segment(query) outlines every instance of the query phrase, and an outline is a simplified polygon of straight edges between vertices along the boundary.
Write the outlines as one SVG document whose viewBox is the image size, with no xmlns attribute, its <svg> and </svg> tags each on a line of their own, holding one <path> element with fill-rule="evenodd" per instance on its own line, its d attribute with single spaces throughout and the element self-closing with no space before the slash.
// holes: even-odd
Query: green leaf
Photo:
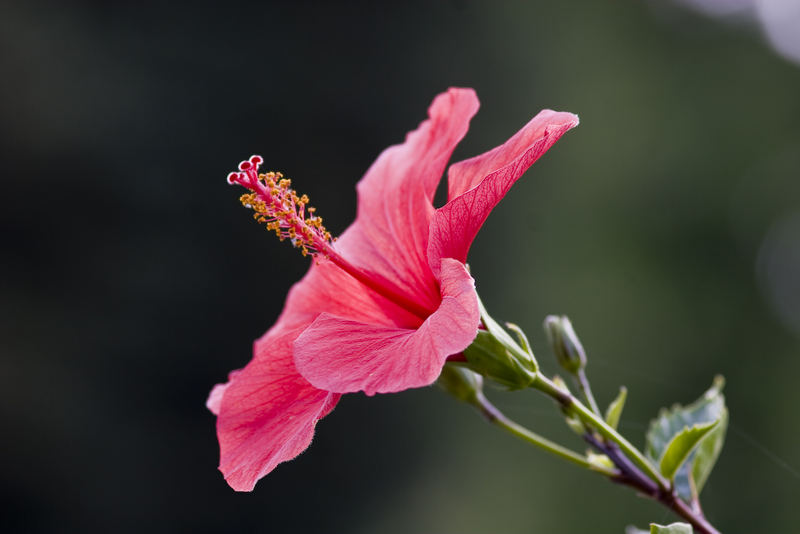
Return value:
<svg viewBox="0 0 800 534">
<path fill-rule="evenodd" d="M 627 395 L 627 387 L 621 386 L 618 396 L 614 399 L 608 407 L 605 414 L 605 420 L 608 425 L 615 429 L 617 429 L 619 422 L 625 403 Z"/>
<path fill-rule="evenodd" d="M 674 523 L 664 526 L 652 523 L 650 525 L 650 534 L 694 534 L 691 525 L 684 523 Z"/>
<path fill-rule="evenodd" d="M 650 534 L 650 531 L 637 528 L 636 526 L 630 525 L 628 526 L 627 526 L 625 530 L 625 534 Z"/>
<path fill-rule="evenodd" d="M 728 412 L 727 408 L 723 406 L 719 423 L 701 442 L 696 451 L 691 473 L 691 480 L 694 482 L 693 493 L 696 497 L 701 492 L 714 466 L 723 446 L 725 438 L 728 422 Z"/>
<path fill-rule="evenodd" d="M 692 427 L 686 427 L 672 438 L 661 457 L 659 466 L 662 474 L 669 480 L 673 480 L 679 468 L 682 466 L 694 449 L 700 442 L 719 422 L 719 420 L 713 422 L 693 425 Z"/>
<path fill-rule="evenodd" d="M 720 377 L 716 377 L 712 386 L 700 399 L 685 407 L 677 405 L 668 410 L 663 409 L 657 418 L 651 422 L 646 438 L 645 452 L 650 460 L 659 463 L 673 438 L 686 428 L 720 421 L 712 430 L 704 435 L 694 451 L 690 452 L 688 459 L 678 468 L 674 478 L 674 485 L 679 496 L 688 502 L 696 498 L 706 481 L 721 449 L 727 425 L 727 413 L 723 396 L 721 392 L 725 381 Z"/>
</svg>

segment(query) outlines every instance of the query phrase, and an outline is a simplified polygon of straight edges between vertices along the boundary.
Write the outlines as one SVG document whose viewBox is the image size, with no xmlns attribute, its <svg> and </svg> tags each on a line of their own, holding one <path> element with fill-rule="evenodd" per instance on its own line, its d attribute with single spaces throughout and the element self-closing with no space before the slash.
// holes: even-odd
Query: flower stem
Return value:
<svg viewBox="0 0 800 534">
<path fill-rule="evenodd" d="M 620 474 L 615 470 L 589 462 L 585 457 L 529 430 L 508 418 L 487 399 L 482 393 L 478 393 L 471 402 L 489 422 L 505 430 L 511 434 L 525 441 L 572 463 L 610 477 Z"/>
<path fill-rule="evenodd" d="M 642 494 L 659 502 L 690 523 L 698 534 L 720 534 L 718 530 L 710 524 L 699 508 L 694 508 L 683 501 L 674 490 L 664 491 L 648 478 L 622 454 L 615 444 L 604 443 L 588 432 L 584 437 L 592 447 L 608 456 L 619 470 L 620 474 L 610 478 L 615 482 L 633 487 Z"/>
<path fill-rule="evenodd" d="M 606 439 L 616 444 L 625 455 L 629 458 L 651 479 L 655 482 L 662 491 L 669 491 L 669 484 L 664 478 L 640 451 L 595 413 L 584 405 L 569 392 L 559 387 L 541 373 L 537 373 L 531 386 L 543 392 L 558 402 L 566 412 L 575 415 L 585 424 L 590 426 Z"/>
<path fill-rule="evenodd" d="M 585 370 L 582 368 L 577 371 L 577 379 L 578 385 L 585 399 L 594 413 L 601 417 L 603 416 L 591 390 L 590 384 L 586 375 Z"/>
</svg>

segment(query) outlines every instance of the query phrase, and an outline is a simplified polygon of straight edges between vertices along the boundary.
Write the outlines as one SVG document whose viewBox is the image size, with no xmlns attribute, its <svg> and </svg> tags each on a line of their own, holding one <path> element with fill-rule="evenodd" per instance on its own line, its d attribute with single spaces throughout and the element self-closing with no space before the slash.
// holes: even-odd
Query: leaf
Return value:
<svg viewBox="0 0 800 534">
<path fill-rule="evenodd" d="M 724 443 L 728 422 L 728 410 L 724 405 L 719 422 L 719 423 L 701 442 L 696 451 L 691 473 L 694 484 L 693 492 L 695 496 L 699 495 L 713 468 L 720 453 Z"/>
<path fill-rule="evenodd" d="M 672 438 L 661 457 L 659 466 L 662 474 L 669 480 L 673 480 L 679 468 L 682 466 L 694 449 L 700 442 L 719 422 L 719 420 L 713 422 L 693 425 L 692 427 L 686 427 Z"/>
<path fill-rule="evenodd" d="M 650 534 L 694 534 L 691 525 L 684 523 L 674 523 L 664 526 L 652 523 L 650 525 Z"/>
<path fill-rule="evenodd" d="M 701 398 L 686 407 L 675 405 L 670 410 L 662 409 L 658 417 L 651 422 L 646 438 L 645 452 L 649 459 L 659 463 L 671 440 L 685 428 L 721 421 L 714 428 L 702 438 L 694 451 L 690 453 L 688 459 L 680 466 L 675 475 L 674 484 L 679 496 L 688 502 L 696 498 L 706 481 L 721 449 L 727 425 L 727 411 L 725 407 L 724 397 L 721 392 L 724 384 L 722 377 L 716 377 L 712 386 Z"/>
<path fill-rule="evenodd" d="M 607 424 L 616 430 L 624 407 L 627 395 L 627 387 L 621 386 L 618 396 L 611 402 L 606 411 L 605 416 L 605 420 Z"/>
<path fill-rule="evenodd" d="M 625 534 L 650 534 L 650 530 L 644 530 L 640 529 L 635 526 L 631 525 L 628 525 L 625 530 Z"/>
</svg>

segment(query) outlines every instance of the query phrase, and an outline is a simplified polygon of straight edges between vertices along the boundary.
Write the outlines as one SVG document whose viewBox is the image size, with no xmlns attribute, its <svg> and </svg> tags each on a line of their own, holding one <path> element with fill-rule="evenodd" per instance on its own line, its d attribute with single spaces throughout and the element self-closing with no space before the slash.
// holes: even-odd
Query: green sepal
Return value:
<svg viewBox="0 0 800 534">
<path fill-rule="evenodd" d="M 516 334 L 519 343 L 522 349 L 527 353 L 533 355 L 530 343 L 527 337 L 523 331 L 519 326 L 514 323 L 506 322 L 506 326 L 508 330 L 510 330 Z"/>
<path fill-rule="evenodd" d="M 646 438 L 645 452 L 649 459 L 660 464 L 661 459 L 673 438 L 685 429 L 698 425 L 717 424 L 699 440 L 694 451 L 690 451 L 688 458 L 678 468 L 674 476 L 673 484 L 679 496 L 687 502 L 696 500 L 711 471 L 721 449 L 727 426 L 727 413 L 722 392 L 725 380 L 720 377 L 716 377 L 712 386 L 700 399 L 685 407 L 674 405 L 670 410 L 662 409 L 658 417 L 651 422 Z"/>
<path fill-rule="evenodd" d="M 627 395 L 627 389 L 625 386 L 621 386 L 617 397 L 611 402 L 606 411 L 605 416 L 605 420 L 607 424 L 616 430 L 618 426 L 625 403 Z"/>
<path fill-rule="evenodd" d="M 593 452 L 590 449 L 587 453 L 586 457 L 588 461 L 592 467 L 598 470 L 602 470 L 606 471 L 612 469 L 616 467 L 611 459 L 607 456 L 603 454 L 598 454 Z"/>
<path fill-rule="evenodd" d="M 693 534 L 693 530 L 690 524 L 677 522 L 666 526 L 659 525 L 654 523 L 650 523 L 650 534 Z"/>
<path fill-rule="evenodd" d="M 668 480 L 673 480 L 679 468 L 682 466 L 694 449 L 700 442 L 720 421 L 719 420 L 708 423 L 697 424 L 690 427 L 686 427 L 672 438 L 667 446 L 660 459 L 659 466 L 661 472 Z"/>
<path fill-rule="evenodd" d="M 625 531 L 625 534 L 694 534 L 691 525 L 684 523 L 674 523 L 664 526 L 652 523 L 650 525 L 650 530 L 646 530 L 640 529 L 634 526 L 628 526 Z"/>
<path fill-rule="evenodd" d="M 467 361 L 462 364 L 479 374 L 491 379 L 511 389 L 520 389 L 529 386 L 535 378 L 538 369 L 538 365 L 530 349 L 524 349 L 489 315 L 480 299 L 478 299 L 481 318 L 484 329 L 480 329 L 472 343 L 463 353 Z"/>
<path fill-rule="evenodd" d="M 480 330 L 471 345 L 463 353 L 467 361 L 463 364 L 470 369 L 511 389 L 520 389 L 529 386 L 535 378 L 535 372 L 514 356 L 500 340 L 491 332 L 484 330 Z"/>
<path fill-rule="evenodd" d="M 514 340 L 488 313 L 479 297 L 478 299 L 481 319 L 487 331 L 506 347 L 507 351 L 514 357 L 528 370 L 535 374 L 538 370 L 538 363 L 529 348 L 525 350 L 517 344 Z M 523 334 L 523 337 L 527 343 L 527 339 Z"/>
<path fill-rule="evenodd" d="M 580 420 L 574 417 L 569 416 L 564 418 L 567 425 L 576 435 L 580 436 L 584 436 L 587 432 L 586 428 Z"/>
</svg>

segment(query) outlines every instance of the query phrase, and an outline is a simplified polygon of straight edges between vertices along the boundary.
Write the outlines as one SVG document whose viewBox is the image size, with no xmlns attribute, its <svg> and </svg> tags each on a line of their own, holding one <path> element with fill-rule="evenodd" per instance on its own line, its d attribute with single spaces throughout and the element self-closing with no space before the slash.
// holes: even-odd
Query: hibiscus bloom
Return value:
<svg viewBox="0 0 800 534">
<path fill-rule="evenodd" d="M 451 165 L 448 174 L 448 202 L 437 210 L 433 205 L 434 194 L 454 147 L 467 132 L 469 121 L 480 105 L 473 90 L 454 88 L 436 97 L 428 111 L 429 118 L 408 135 L 404 143 L 385 149 L 358 184 L 358 211 L 355 221 L 334 243 L 304 196 L 298 197 L 279 173 L 257 174 L 261 159 L 258 155 L 240 164 L 240 172 L 229 175 L 229 182 L 242 185 L 252 191 L 241 199 L 269 229 L 316 258 L 305 277 L 291 288 L 283 310 L 275 325 L 254 343 L 254 357 L 245 368 L 231 373 L 227 383 L 215 386 L 206 404 L 217 417 L 221 471 L 232 488 L 247 492 L 279 463 L 293 458 L 309 446 L 317 422 L 334 408 L 341 394 L 362 391 L 369 395 L 392 392 L 429 385 L 437 379 L 447 358 L 463 351 L 475 339 L 480 320 L 474 282 L 464 265 L 471 242 L 489 214 L 520 176 L 569 129 L 579 124 L 576 115 L 543 110 L 503 145 L 476 157 Z"/>
</svg>

